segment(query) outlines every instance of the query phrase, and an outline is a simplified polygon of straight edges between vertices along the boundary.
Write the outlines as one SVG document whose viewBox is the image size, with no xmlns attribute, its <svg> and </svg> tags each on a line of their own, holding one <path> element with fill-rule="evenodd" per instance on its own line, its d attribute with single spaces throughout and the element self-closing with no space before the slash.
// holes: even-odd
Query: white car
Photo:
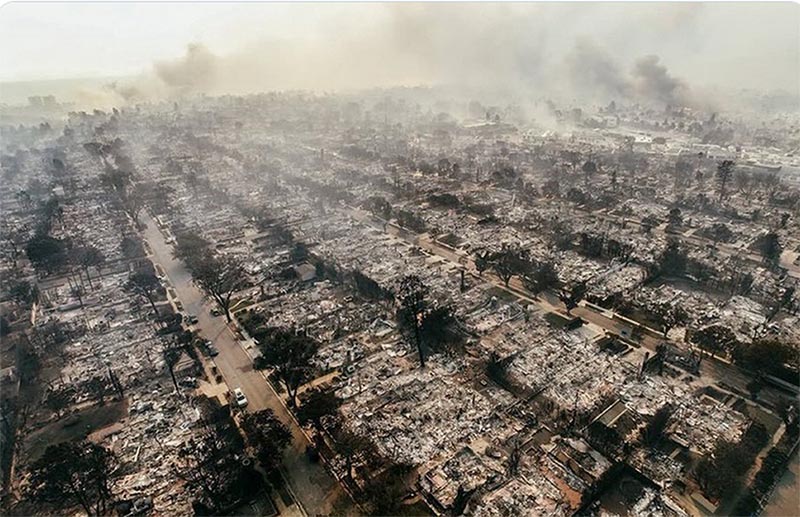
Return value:
<svg viewBox="0 0 800 517">
<path fill-rule="evenodd" d="M 233 391 L 234 398 L 236 405 L 240 408 L 244 408 L 248 403 L 247 399 L 241 388 L 235 388 Z"/>
</svg>

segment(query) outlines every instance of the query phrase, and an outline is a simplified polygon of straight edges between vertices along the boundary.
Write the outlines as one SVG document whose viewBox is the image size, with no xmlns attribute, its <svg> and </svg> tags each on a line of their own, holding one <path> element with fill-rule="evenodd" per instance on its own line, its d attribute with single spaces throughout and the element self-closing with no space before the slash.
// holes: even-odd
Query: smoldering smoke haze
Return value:
<svg viewBox="0 0 800 517">
<path fill-rule="evenodd" d="M 690 88 L 684 81 L 673 76 L 657 55 L 648 55 L 637 58 L 629 73 L 609 54 L 589 41 L 584 40 L 577 43 L 567 57 L 570 84 L 585 97 L 600 101 L 607 99 L 637 100 L 668 105 L 687 106 L 702 104 L 700 100 L 694 97 Z"/>
<path fill-rule="evenodd" d="M 216 72 L 218 68 L 218 58 L 202 45 L 193 43 L 188 45 L 186 55 L 182 59 L 171 61 L 158 61 L 154 63 L 154 70 L 157 77 L 167 87 L 180 91 L 195 91 L 213 87 L 216 81 Z"/>
<path fill-rule="evenodd" d="M 733 46 L 743 33 L 725 20 L 737 20 L 736 16 L 720 17 L 712 4 L 415 4 L 354 4 L 330 19 L 323 29 L 290 39 L 271 39 L 269 35 L 253 37 L 238 51 L 218 54 L 198 43 L 190 42 L 183 57 L 156 60 L 149 72 L 127 84 L 116 84 L 106 92 L 128 100 L 178 96 L 195 93 L 247 93 L 280 89 L 340 90 L 405 85 L 443 85 L 472 91 L 511 90 L 522 95 L 555 96 L 601 102 L 626 100 L 653 104 L 710 107 L 706 90 L 710 84 L 730 88 L 742 83 L 756 60 L 737 59 Z M 763 53 L 785 57 L 786 71 L 790 93 L 798 94 L 791 72 L 800 73 L 795 57 L 800 51 L 780 43 L 798 34 L 788 34 Z M 778 5 L 796 16 L 800 11 L 799 6 Z M 740 4 L 756 14 L 761 11 L 748 4 Z M 760 40 L 773 43 L 763 34 Z"/>
</svg>

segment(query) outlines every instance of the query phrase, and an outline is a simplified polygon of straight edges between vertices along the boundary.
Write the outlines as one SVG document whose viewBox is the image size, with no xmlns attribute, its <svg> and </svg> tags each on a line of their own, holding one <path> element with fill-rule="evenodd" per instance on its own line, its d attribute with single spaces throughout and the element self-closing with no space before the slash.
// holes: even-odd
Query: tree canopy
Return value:
<svg viewBox="0 0 800 517">
<path fill-rule="evenodd" d="M 158 314 L 154 301 L 155 293 L 161 288 L 161 284 L 158 278 L 153 271 L 146 269 L 140 269 L 130 275 L 124 287 L 125 290 L 146 299 L 150 304 L 154 312 Z"/>
<path fill-rule="evenodd" d="M 63 265 L 66 261 L 66 248 L 65 244 L 62 240 L 45 235 L 37 234 L 27 244 L 26 249 L 26 253 L 30 261 L 38 267 L 41 267 L 51 272 Z"/>
<path fill-rule="evenodd" d="M 79 504 L 89 516 L 106 514 L 113 496 L 110 483 L 110 474 L 115 463 L 115 457 L 109 450 L 84 440 L 83 442 L 67 442 L 48 446 L 43 456 L 31 466 L 31 488 L 35 497 L 43 501 L 55 503 L 62 507 L 71 504 Z"/>
<path fill-rule="evenodd" d="M 315 389 L 303 398 L 302 404 L 297 411 L 297 417 L 301 424 L 312 423 L 317 430 L 322 430 L 322 422 L 324 418 L 335 416 L 342 402 L 333 391 Z"/>
<path fill-rule="evenodd" d="M 777 264 L 783 251 L 783 247 L 780 242 L 778 235 L 774 232 L 770 232 L 756 240 L 756 245 L 764 260 L 766 262 L 772 265 Z"/>
<path fill-rule="evenodd" d="M 535 294 L 557 287 L 560 282 L 558 274 L 552 261 L 547 261 L 535 264 L 529 274 L 525 276 L 524 281 L 526 288 Z"/>
<path fill-rule="evenodd" d="M 198 286 L 211 296 L 225 315 L 228 322 L 232 321 L 230 310 L 233 294 L 247 287 L 249 283 L 243 264 L 238 258 L 216 255 L 211 248 L 211 243 L 197 233 L 191 232 L 184 232 L 176 235 L 177 245 L 174 251 L 174 255 L 186 264 Z"/>
<path fill-rule="evenodd" d="M 665 248 L 662 252 L 659 258 L 659 273 L 663 275 L 672 276 L 677 276 L 681 275 L 685 272 L 687 264 L 687 253 L 678 239 L 669 239 Z"/>
<path fill-rule="evenodd" d="M 504 283 L 508 287 L 511 278 L 516 275 L 523 276 L 529 271 L 531 263 L 528 251 L 516 244 L 509 244 L 507 243 L 502 245 L 500 250 L 490 255 L 489 262 L 491 267 Z"/>
<path fill-rule="evenodd" d="M 694 332 L 690 339 L 701 348 L 711 355 L 712 358 L 721 352 L 732 350 L 737 341 L 736 336 L 730 328 L 720 325 L 712 325 Z"/>
<path fill-rule="evenodd" d="M 583 299 L 588 291 L 588 287 L 586 282 L 577 282 L 561 290 L 559 294 L 559 298 L 565 306 L 568 315 L 571 315 L 571 311 L 578 306 L 579 302 Z"/>
<path fill-rule="evenodd" d="M 798 361 L 797 354 L 790 345 L 781 341 L 772 339 L 765 339 L 756 341 L 749 345 L 741 344 L 736 347 L 733 356 L 736 363 L 744 368 L 760 374 L 778 374 L 783 370 L 784 364 L 793 363 L 795 367 Z"/>
<path fill-rule="evenodd" d="M 228 321 L 232 321 L 230 310 L 233 294 L 247 286 L 248 282 L 242 262 L 234 257 L 223 257 L 207 256 L 198 261 L 192 261 L 190 267 L 195 282 L 207 293 L 212 297 L 223 311 Z"/>
<path fill-rule="evenodd" d="M 261 356 L 255 362 L 256 367 L 262 369 L 268 367 L 274 368 L 277 376 L 284 386 L 289 396 L 289 404 L 294 407 L 297 401 L 297 392 L 300 386 L 311 379 L 311 375 L 313 371 L 312 359 L 315 355 L 319 347 L 318 341 L 294 329 L 282 328 L 276 328 L 264 334 L 264 340 L 260 345 Z"/>
<path fill-rule="evenodd" d="M 265 471 L 269 472 L 277 469 L 280 465 L 282 452 L 291 443 L 291 434 L 289 430 L 275 415 L 269 408 L 252 413 L 246 413 L 241 425 L 249 444 L 256 449 L 258 460 Z"/>
</svg>

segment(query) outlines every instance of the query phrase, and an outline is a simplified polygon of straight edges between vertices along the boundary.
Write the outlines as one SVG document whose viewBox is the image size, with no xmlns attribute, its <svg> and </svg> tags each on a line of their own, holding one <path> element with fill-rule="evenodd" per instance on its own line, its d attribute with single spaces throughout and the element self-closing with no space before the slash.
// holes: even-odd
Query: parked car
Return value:
<svg viewBox="0 0 800 517">
<path fill-rule="evenodd" d="M 214 308 L 210 311 L 213 316 L 219 316 L 222 314 L 220 310 L 218 308 Z"/>
<path fill-rule="evenodd" d="M 233 390 L 234 400 L 238 408 L 244 408 L 248 403 L 247 399 L 241 388 L 236 388 Z"/>
<path fill-rule="evenodd" d="M 198 319 L 196 315 L 195 315 L 189 314 L 191 315 L 187 315 L 186 320 L 187 320 L 189 324 L 196 324 L 198 323 Z"/>
<path fill-rule="evenodd" d="M 207 352 L 210 357 L 214 357 L 218 355 L 219 353 L 218 349 L 212 344 L 207 345 Z"/>
</svg>

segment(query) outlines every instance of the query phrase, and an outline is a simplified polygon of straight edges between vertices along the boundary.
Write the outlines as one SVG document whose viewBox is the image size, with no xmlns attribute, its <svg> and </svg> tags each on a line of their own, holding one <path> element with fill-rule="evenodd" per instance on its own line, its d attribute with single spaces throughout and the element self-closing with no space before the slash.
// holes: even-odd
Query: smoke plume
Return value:
<svg viewBox="0 0 800 517">
<path fill-rule="evenodd" d="M 335 6 L 300 4 L 291 7 L 299 26 L 296 32 L 279 38 L 267 36 L 241 42 L 238 50 L 215 54 L 199 42 L 190 44 L 182 57 L 154 62 L 150 73 L 134 81 L 133 87 L 121 82 L 108 90 L 123 101 L 135 102 L 144 98 L 170 98 L 200 93 L 215 94 L 242 94 L 276 90 L 301 89 L 320 91 L 364 89 L 374 87 L 442 85 L 466 95 L 476 92 L 503 100 L 551 98 L 556 101 L 629 102 L 658 105 L 708 107 L 703 90 L 709 85 L 697 83 L 712 78 L 722 84 L 738 84 L 724 74 L 711 75 L 708 60 L 697 59 L 696 55 L 716 55 L 729 46 L 732 31 L 717 22 L 715 8 L 699 4 L 450 4 L 366 4 Z M 304 27 L 306 17 L 319 16 L 321 11 L 329 12 L 326 24 Z M 723 70 L 727 74 L 743 74 L 742 65 Z M 703 45 L 717 45 L 706 52 Z"/>
<path fill-rule="evenodd" d="M 591 97 L 595 100 L 602 101 L 627 98 L 632 92 L 630 81 L 625 76 L 620 66 L 609 54 L 589 40 L 583 39 L 577 42 L 573 49 L 566 57 L 565 62 L 569 81 L 572 88 L 581 95 Z"/>
<path fill-rule="evenodd" d="M 218 66 L 218 58 L 201 44 L 193 43 L 188 45 L 186 54 L 181 58 L 169 61 L 157 61 L 154 65 L 155 74 L 168 88 L 183 93 L 191 93 L 202 92 L 214 87 L 216 83 L 216 73 Z"/>
<path fill-rule="evenodd" d="M 659 63 L 659 56 L 649 55 L 638 59 L 635 64 L 633 71 L 634 84 L 637 92 L 645 99 L 671 105 L 683 106 L 692 104 L 689 88 L 681 81 L 671 76 L 666 67 Z"/>
</svg>

